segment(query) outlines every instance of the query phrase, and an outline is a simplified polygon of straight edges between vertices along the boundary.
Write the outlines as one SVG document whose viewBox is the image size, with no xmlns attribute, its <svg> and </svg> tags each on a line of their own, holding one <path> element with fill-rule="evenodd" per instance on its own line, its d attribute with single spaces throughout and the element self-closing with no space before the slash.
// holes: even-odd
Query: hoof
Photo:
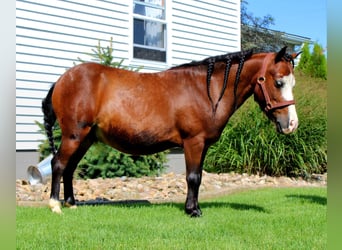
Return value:
<svg viewBox="0 0 342 250">
<path fill-rule="evenodd" d="M 52 212 L 54 213 L 61 214 L 62 212 L 61 207 L 61 203 L 59 201 L 52 199 L 50 199 L 49 202 L 49 206 Z"/>
<path fill-rule="evenodd" d="M 198 217 L 202 216 L 202 213 L 200 209 L 198 207 L 197 209 L 187 210 L 186 211 L 187 214 L 191 216 L 189 217 Z"/>
<path fill-rule="evenodd" d="M 195 211 L 197 210 L 193 211 L 190 215 L 190 217 L 201 217 L 202 216 L 202 212 L 199 210 Z"/>
<path fill-rule="evenodd" d="M 71 209 L 75 209 L 78 207 L 74 204 L 71 204 L 67 202 L 66 203 L 65 201 L 64 206 Z"/>
</svg>

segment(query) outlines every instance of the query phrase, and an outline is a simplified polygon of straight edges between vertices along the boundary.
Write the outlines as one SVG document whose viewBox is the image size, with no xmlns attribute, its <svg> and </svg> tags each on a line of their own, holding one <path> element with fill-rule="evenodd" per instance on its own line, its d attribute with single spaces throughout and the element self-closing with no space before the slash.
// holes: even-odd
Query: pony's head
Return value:
<svg viewBox="0 0 342 250">
<path fill-rule="evenodd" d="M 275 122 L 278 132 L 286 134 L 293 132 L 298 128 L 298 121 L 293 94 L 293 88 L 295 85 L 295 78 L 293 72 L 294 63 L 293 60 L 301 53 L 290 54 L 286 53 L 286 46 L 277 53 L 268 53 L 264 58 L 261 68 L 256 75 L 254 79 L 256 85 L 254 89 L 254 98 L 258 103 L 261 108 L 271 120 Z"/>
</svg>

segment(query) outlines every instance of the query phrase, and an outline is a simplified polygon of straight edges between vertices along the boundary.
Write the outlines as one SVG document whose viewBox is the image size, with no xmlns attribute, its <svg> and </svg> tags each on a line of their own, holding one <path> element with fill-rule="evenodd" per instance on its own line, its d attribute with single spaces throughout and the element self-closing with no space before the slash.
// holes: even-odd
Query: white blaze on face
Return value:
<svg viewBox="0 0 342 250">
<path fill-rule="evenodd" d="M 282 96 L 285 100 L 289 101 L 294 99 L 292 90 L 295 85 L 295 78 L 293 74 L 292 73 L 284 77 L 280 80 L 284 83 L 284 85 L 281 89 Z M 283 129 L 284 134 L 293 132 L 298 126 L 298 119 L 296 111 L 295 105 L 290 105 L 289 104 L 288 109 L 289 115 L 288 113 L 289 119 L 288 128 Z"/>
</svg>

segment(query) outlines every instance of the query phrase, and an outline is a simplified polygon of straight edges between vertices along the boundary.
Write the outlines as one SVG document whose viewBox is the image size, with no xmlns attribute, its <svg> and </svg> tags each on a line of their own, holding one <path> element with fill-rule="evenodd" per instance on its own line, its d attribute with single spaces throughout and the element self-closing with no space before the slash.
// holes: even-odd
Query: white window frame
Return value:
<svg viewBox="0 0 342 250">
<path fill-rule="evenodd" d="M 130 30 L 129 33 L 129 56 L 131 64 L 136 65 L 143 65 L 147 68 L 151 67 L 152 68 L 160 68 L 161 70 L 170 67 L 171 63 L 171 57 L 170 53 L 171 49 L 171 22 L 170 22 L 172 14 L 171 12 L 172 8 L 171 6 L 172 0 L 165 0 L 164 12 L 165 18 L 164 20 L 148 17 L 134 13 L 134 0 L 131 0 L 130 2 L 129 23 Z M 147 46 L 134 44 L 134 18 L 142 19 L 144 20 L 155 21 L 159 23 L 166 25 L 164 33 L 164 43 L 165 49 L 161 48 L 160 51 L 165 51 L 166 55 L 166 62 L 138 58 L 134 58 L 134 46 L 138 47 L 156 50 L 159 48 L 155 47 Z"/>
</svg>

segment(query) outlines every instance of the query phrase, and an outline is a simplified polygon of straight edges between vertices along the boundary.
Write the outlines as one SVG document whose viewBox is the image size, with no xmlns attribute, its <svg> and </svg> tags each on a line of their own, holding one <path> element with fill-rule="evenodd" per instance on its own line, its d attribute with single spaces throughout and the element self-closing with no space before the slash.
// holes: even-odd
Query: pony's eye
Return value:
<svg viewBox="0 0 342 250">
<path fill-rule="evenodd" d="M 279 88 L 283 87 L 284 83 L 282 81 L 278 80 L 275 81 L 275 85 L 278 89 Z"/>
</svg>

